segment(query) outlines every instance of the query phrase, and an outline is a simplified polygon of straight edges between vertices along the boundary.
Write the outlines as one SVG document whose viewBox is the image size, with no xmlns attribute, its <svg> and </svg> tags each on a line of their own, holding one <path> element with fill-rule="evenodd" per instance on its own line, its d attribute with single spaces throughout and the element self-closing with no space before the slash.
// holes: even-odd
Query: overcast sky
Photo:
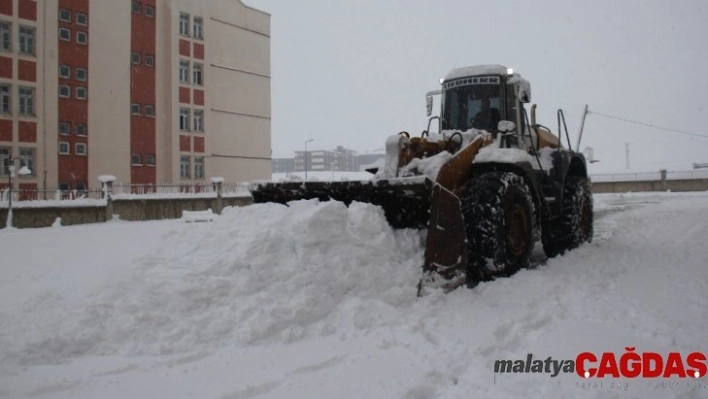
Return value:
<svg viewBox="0 0 708 399">
<path fill-rule="evenodd" d="M 494 1 L 446 0 L 311 0 L 295 1 L 273 0 L 243 0 L 246 4 L 271 14 L 272 93 L 272 135 L 273 157 L 291 157 L 312 137 L 307 149 L 334 149 L 338 144 L 362 153 L 382 149 L 387 136 L 405 130 L 417 135 L 426 128 L 425 92 L 439 88 L 439 79 L 455 67 L 480 64 L 501 64 L 512 68 L 532 83 L 532 102 L 538 104 L 538 122 L 557 130 L 556 109 L 563 108 L 574 145 L 584 104 L 589 104 L 590 110 L 672 129 L 708 136 L 708 106 L 703 101 L 708 93 L 708 1 L 704 0 Z M 708 140 L 621 122 L 590 114 L 587 119 L 581 147 L 592 146 L 597 163 L 591 165 L 591 173 L 626 172 L 625 143 L 629 143 L 631 170 L 686 169 L 694 162 L 708 162 Z"/>
</svg>

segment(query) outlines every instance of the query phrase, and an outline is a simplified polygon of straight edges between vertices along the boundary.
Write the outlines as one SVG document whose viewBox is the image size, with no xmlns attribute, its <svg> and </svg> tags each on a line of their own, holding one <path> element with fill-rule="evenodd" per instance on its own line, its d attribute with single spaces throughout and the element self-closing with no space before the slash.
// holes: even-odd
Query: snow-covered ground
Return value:
<svg viewBox="0 0 708 399">
<path fill-rule="evenodd" d="M 30 230 L 0 230 L 0 398 L 367 398 L 670 397 L 691 398 L 708 397 L 705 377 L 679 381 L 680 385 L 661 385 L 662 380 L 603 379 L 604 385 L 587 387 L 576 374 L 494 374 L 494 360 L 535 358 L 573 359 L 580 351 L 624 353 L 624 347 L 636 347 L 638 352 L 705 352 L 708 326 L 708 193 L 596 194 L 596 225 L 594 242 L 536 268 L 474 288 L 415 298 L 423 252 L 423 234 L 415 231 L 391 231 L 378 207 L 362 204 L 299 202 L 288 208 L 274 203 L 230 209 L 210 223 L 187 223 L 183 221 L 123 222 Z"/>
</svg>

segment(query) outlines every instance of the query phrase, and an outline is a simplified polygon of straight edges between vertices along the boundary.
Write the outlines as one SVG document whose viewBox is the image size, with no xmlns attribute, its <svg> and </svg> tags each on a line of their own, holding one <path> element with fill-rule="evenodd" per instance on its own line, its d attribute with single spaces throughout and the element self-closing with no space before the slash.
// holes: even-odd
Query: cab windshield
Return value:
<svg viewBox="0 0 708 399">
<path fill-rule="evenodd" d="M 496 131 L 498 122 L 502 119 L 501 114 L 501 86 L 499 77 L 476 77 L 460 79 L 444 83 L 442 126 L 442 130 L 455 130 L 466 131 L 471 128 L 490 131 Z"/>
</svg>

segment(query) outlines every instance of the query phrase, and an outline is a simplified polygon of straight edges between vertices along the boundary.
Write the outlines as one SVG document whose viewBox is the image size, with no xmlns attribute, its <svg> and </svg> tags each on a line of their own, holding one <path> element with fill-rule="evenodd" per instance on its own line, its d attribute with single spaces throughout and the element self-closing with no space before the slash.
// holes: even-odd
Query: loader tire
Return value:
<svg viewBox="0 0 708 399">
<path fill-rule="evenodd" d="M 521 176 L 506 172 L 489 172 L 474 177 L 468 184 L 462 207 L 468 246 L 467 284 L 470 289 L 482 281 L 511 275 L 521 268 L 527 267 L 534 244 L 534 234 L 535 217 L 533 201 L 528 187 Z"/>
<path fill-rule="evenodd" d="M 545 229 L 543 236 L 543 247 L 547 257 L 551 258 L 563 254 L 567 251 L 574 249 L 586 242 L 591 242 L 594 233 L 593 206 L 592 194 L 587 179 L 582 177 L 568 176 L 564 187 L 563 206 L 562 213 L 557 222 L 551 224 Z"/>
</svg>

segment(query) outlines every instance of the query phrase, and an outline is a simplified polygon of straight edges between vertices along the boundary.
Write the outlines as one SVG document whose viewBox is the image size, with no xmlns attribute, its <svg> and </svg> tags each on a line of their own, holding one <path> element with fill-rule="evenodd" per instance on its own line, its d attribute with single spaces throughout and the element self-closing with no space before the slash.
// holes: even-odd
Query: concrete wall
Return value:
<svg viewBox="0 0 708 399">
<path fill-rule="evenodd" d="M 673 180 L 641 181 L 613 182 L 592 182 L 592 189 L 593 193 L 613 193 L 634 192 L 657 191 L 687 192 L 690 191 L 708 191 L 708 179 L 691 179 L 689 180 Z"/>
<path fill-rule="evenodd" d="M 209 209 L 217 213 L 221 211 L 216 198 L 192 198 L 188 199 L 151 199 L 139 200 L 135 199 L 125 200 L 113 200 L 113 214 L 118 216 L 121 220 L 134 221 L 151 220 L 174 219 L 182 217 L 182 211 L 201 211 Z M 252 203 L 251 198 L 223 198 L 223 207 L 230 206 L 244 206 Z"/>
<path fill-rule="evenodd" d="M 89 223 L 106 222 L 106 208 L 101 206 L 97 207 L 81 207 L 52 207 L 30 208 L 13 208 L 13 226 L 19 228 L 39 228 L 52 226 L 58 218 L 61 218 L 61 225 L 64 226 Z M 7 221 L 7 207 L 0 210 L 0 225 L 5 228 Z"/>
</svg>

